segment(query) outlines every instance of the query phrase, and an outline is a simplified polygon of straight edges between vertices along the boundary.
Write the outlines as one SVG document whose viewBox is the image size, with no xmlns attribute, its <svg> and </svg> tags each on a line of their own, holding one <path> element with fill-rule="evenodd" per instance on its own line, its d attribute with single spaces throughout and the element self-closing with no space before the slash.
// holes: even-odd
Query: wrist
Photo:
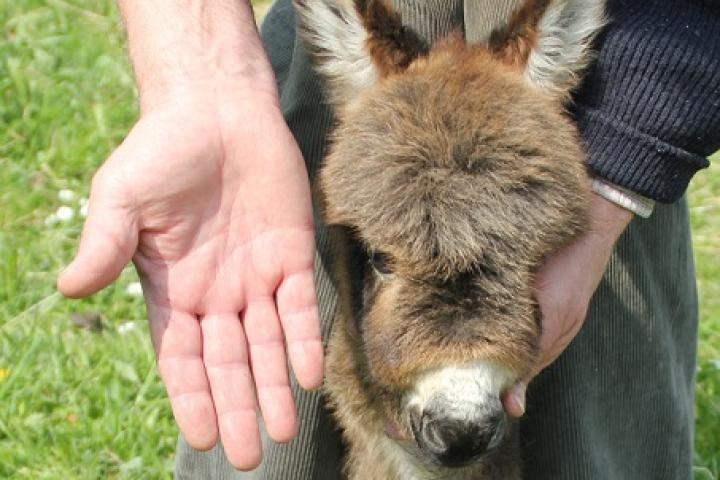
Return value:
<svg viewBox="0 0 720 480">
<path fill-rule="evenodd" d="M 597 238 L 614 245 L 615 242 L 625 229 L 634 216 L 630 211 L 604 198 L 600 195 L 596 193 L 592 193 L 590 204 L 590 233 Z"/>
<path fill-rule="evenodd" d="M 144 113 L 168 102 L 174 102 L 178 95 L 200 92 L 206 96 L 219 93 L 223 96 L 232 91 L 263 91 L 267 95 L 275 95 L 275 79 L 256 28 L 253 12 L 248 0 L 155 0 L 148 2 L 141 0 L 119 0 L 126 23 L 129 47 L 139 90 L 141 109 Z"/>
<path fill-rule="evenodd" d="M 188 116 L 206 118 L 211 115 L 220 124 L 236 129 L 256 116 L 275 113 L 282 119 L 278 95 L 275 82 L 258 82 L 241 85 L 229 84 L 228 80 L 208 79 L 207 83 L 198 82 L 176 83 L 161 92 L 153 92 L 142 98 L 140 113 L 142 118 L 157 113 L 166 114 L 170 113 L 178 118 Z"/>
<path fill-rule="evenodd" d="M 207 103 L 213 103 L 222 109 L 235 107 L 245 102 L 266 102 L 272 105 L 280 105 L 274 75 L 270 66 L 264 58 L 238 63 L 235 59 L 221 58 L 219 51 L 214 57 L 209 54 L 188 61 L 182 74 L 171 76 L 171 70 L 167 69 L 160 75 L 156 75 L 149 78 L 138 74 L 137 79 L 141 113 L 146 113 L 156 108 L 187 99 L 193 101 L 200 99 Z"/>
</svg>

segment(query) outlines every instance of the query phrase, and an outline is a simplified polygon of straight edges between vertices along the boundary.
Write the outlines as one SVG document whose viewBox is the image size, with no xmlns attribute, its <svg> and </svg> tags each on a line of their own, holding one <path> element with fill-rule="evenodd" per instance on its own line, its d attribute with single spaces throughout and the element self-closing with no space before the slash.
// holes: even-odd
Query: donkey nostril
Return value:
<svg viewBox="0 0 720 480">
<path fill-rule="evenodd" d="M 498 429 L 499 423 L 499 418 L 493 417 L 484 422 L 476 422 L 436 416 L 429 412 L 423 412 L 419 422 L 411 416 L 411 423 L 419 446 L 437 462 L 446 466 L 461 466 L 467 464 L 486 451 Z"/>
<path fill-rule="evenodd" d="M 448 450 L 448 446 L 452 444 L 456 434 L 455 429 L 451 422 L 445 422 L 432 419 L 429 415 L 424 414 L 422 418 L 421 428 L 422 438 L 425 448 L 434 454 L 440 456 L 445 454 Z"/>
</svg>

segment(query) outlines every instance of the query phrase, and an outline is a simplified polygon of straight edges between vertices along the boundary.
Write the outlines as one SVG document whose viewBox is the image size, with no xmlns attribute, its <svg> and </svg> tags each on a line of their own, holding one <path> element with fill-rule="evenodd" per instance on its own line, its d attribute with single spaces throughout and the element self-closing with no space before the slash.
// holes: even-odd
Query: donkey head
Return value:
<svg viewBox="0 0 720 480">
<path fill-rule="evenodd" d="M 544 257 L 576 237 L 586 226 L 587 177 L 576 131 L 564 113 L 563 104 L 587 62 L 587 44 L 603 22 L 601 0 L 529 0 L 493 32 L 486 44 L 467 45 L 458 33 L 429 46 L 380 0 L 296 0 L 302 35 L 320 73 L 325 77 L 338 120 L 330 150 L 319 175 L 326 222 L 335 228 L 342 311 L 368 405 L 408 438 L 412 436 L 424 457 L 442 465 L 460 465 L 472 461 L 502 441 L 508 422 L 500 403 L 501 392 L 528 372 L 536 361 L 540 315 L 533 293 L 533 273 Z"/>
</svg>

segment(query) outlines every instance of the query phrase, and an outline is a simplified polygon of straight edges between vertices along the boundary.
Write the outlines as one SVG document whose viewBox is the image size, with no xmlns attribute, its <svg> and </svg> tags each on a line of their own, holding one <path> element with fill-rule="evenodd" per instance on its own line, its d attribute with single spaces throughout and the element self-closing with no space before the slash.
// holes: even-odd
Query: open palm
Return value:
<svg viewBox="0 0 720 480">
<path fill-rule="evenodd" d="M 309 188 L 302 157 L 274 102 L 260 98 L 236 98 L 239 108 L 216 108 L 213 102 L 200 98 L 158 108 L 144 116 L 94 177 L 89 211 L 76 260 L 60 275 L 59 288 L 66 296 L 85 296 L 111 283 L 132 257 L 141 278 L 160 372 L 166 385 L 177 423 L 189 444 L 200 449 L 212 448 L 219 434 L 231 464 L 244 469 L 255 467 L 262 458 L 255 407 L 259 404 L 269 435 L 277 441 L 289 441 L 296 433 L 297 421 L 289 384 L 286 351 L 301 386 L 316 388 L 322 379 L 322 350 L 313 278 L 314 240 Z"/>
</svg>

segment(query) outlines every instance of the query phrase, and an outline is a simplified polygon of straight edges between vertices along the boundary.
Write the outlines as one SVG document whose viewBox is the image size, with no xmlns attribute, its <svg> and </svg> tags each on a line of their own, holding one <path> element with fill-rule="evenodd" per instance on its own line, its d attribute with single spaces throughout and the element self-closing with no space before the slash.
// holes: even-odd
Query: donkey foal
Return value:
<svg viewBox="0 0 720 480">
<path fill-rule="evenodd" d="M 529 372 L 537 357 L 540 313 L 533 295 L 533 273 L 544 258 L 579 235 L 587 225 L 588 183 L 576 129 L 565 115 L 563 104 L 587 63 L 587 44 L 603 23 L 601 0 L 526 0 L 482 43 L 468 46 L 458 33 L 429 45 L 403 24 L 401 18 L 380 0 L 295 0 L 302 34 L 318 70 L 326 79 L 338 122 L 319 180 L 326 223 L 332 228 L 341 305 L 329 345 L 326 384 L 329 401 L 348 445 L 344 474 L 355 480 L 464 479 L 520 479 L 521 473 L 515 424 L 503 412 L 500 393 Z"/>
</svg>

